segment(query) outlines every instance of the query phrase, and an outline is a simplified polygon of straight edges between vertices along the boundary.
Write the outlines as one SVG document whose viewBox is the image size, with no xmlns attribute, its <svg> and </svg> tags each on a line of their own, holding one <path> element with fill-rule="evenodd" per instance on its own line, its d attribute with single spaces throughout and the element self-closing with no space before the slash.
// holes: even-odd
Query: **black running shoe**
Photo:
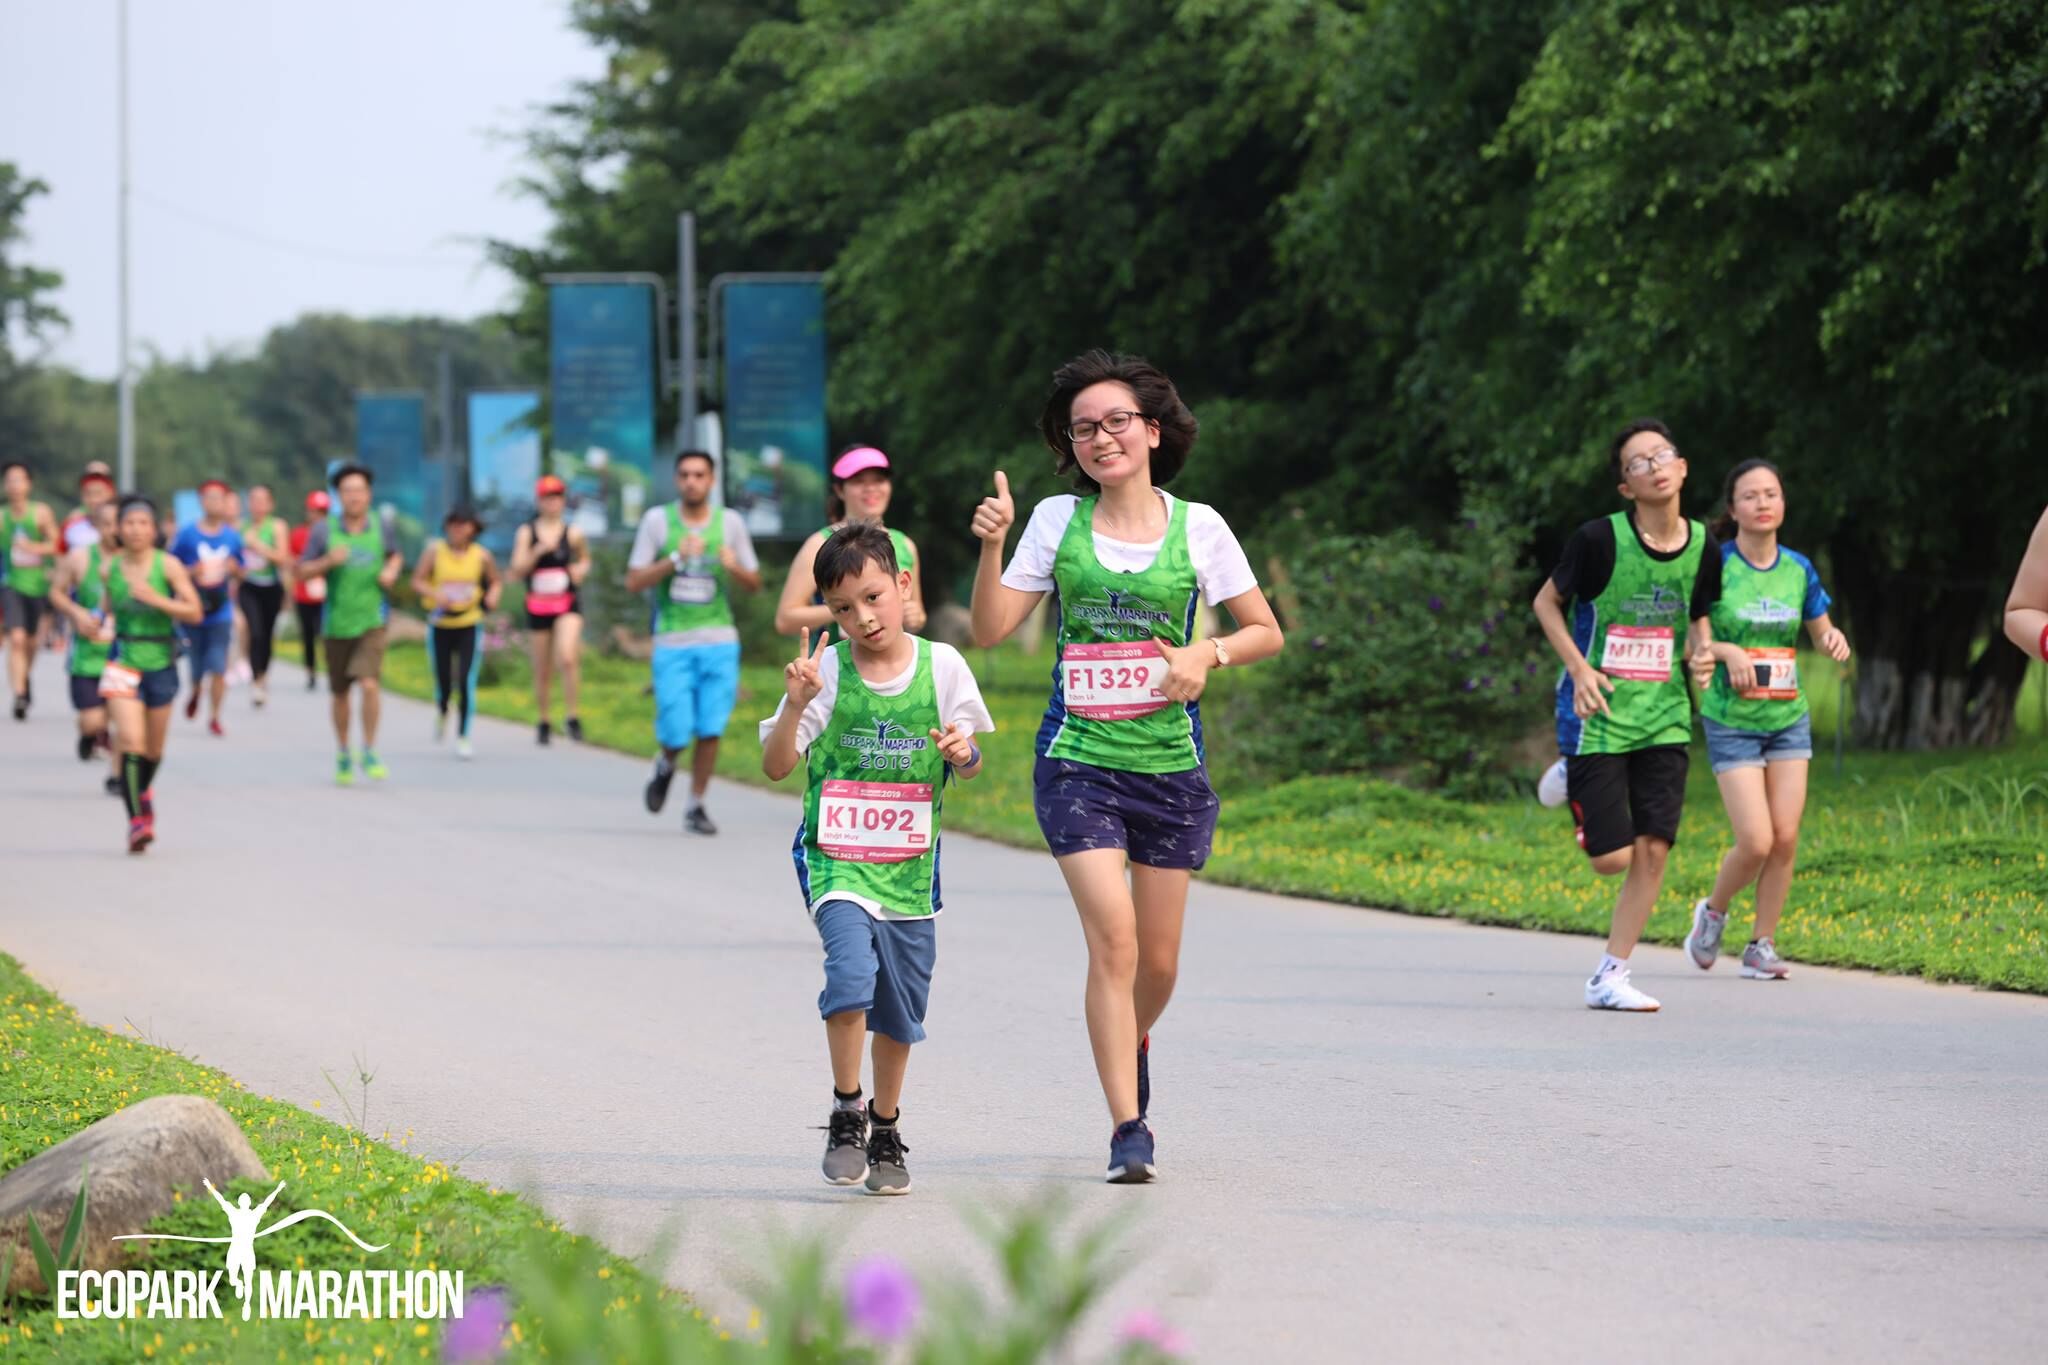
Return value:
<svg viewBox="0 0 2048 1365">
<path fill-rule="evenodd" d="M 81 762 L 91 762 L 95 756 L 96 742 L 96 737 L 91 734 L 80 734 L 77 741 L 76 750 L 77 756 Z"/>
<path fill-rule="evenodd" d="M 826 1126 L 828 1133 L 828 1143 L 822 1165 L 823 1174 L 829 1184 L 844 1186 L 860 1183 L 867 1171 L 869 1164 L 867 1153 L 868 1129 L 866 1111 L 859 1108 L 840 1109 L 835 1107 Z"/>
<path fill-rule="evenodd" d="M 125 785 L 121 777 L 110 775 L 105 779 L 104 788 L 107 794 L 117 798 L 125 797 Z"/>
<path fill-rule="evenodd" d="M 571 741 L 581 743 L 584 739 L 584 734 L 579 718 L 570 717 L 565 719 L 565 732 Z"/>
<path fill-rule="evenodd" d="M 29 697 L 25 694 L 20 694 L 15 697 L 12 710 L 13 718 L 17 721 L 25 721 L 29 707 Z"/>
<path fill-rule="evenodd" d="M 1119 1125 L 1113 1133 L 1110 1160 L 1106 1178 L 1109 1183 L 1149 1183 L 1155 1176 L 1153 1135 L 1142 1118 Z"/>
<path fill-rule="evenodd" d="M 537 726 L 537 744 L 541 746 L 549 746 L 551 737 L 551 724 L 547 721 L 540 721 Z"/>
<path fill-rule="evenodd" d="M 657 761 L 654 774 L 645 788 L 644 797 L 646 808 L 650 813 L 659 813 L 663 808 L 676 771 L 675 766 Z"/>
<path fill-rule="evenodd" d="M 900 1195 L 910 1193 L 911 1183 L 904 1157 L 908 1149 L 902 1139 L 896 1123 L 872 1122 L 866 1148 L 867 1171 L 864 1188 L 873 1195 Z"/>
<path fill-rule="evenodd" d="M 710 836 L 718 834 L 718 829 L 702 806 L 698 805 L 691 808 L 686 814 L 684 822 L 685 829 L 694 834 Z"/>
<path fill-rule="evenodd" d="M 1137 1092 L 1140 1119 L 1147 1117 L 1149 1110 L 1150 1087 L 1149 1066 L 1149 1032 L 1141 1040 L 1138 1053 L 1137 1070 Z"/>
</svg>

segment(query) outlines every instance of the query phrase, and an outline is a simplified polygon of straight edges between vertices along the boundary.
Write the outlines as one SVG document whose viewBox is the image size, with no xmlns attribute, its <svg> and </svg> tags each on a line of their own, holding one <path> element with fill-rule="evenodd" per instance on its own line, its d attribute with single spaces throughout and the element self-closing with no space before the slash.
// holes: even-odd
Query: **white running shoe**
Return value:
<svg viewBox="0 0 2048 1365">
<path fill-rule="evenodd" d="M 1778 954 L 1771 939 L 1765 938 L 1748 945 L 1743 953 L 1741 975 L 1747 979 L 1783 979 L 1789 976 L 1789 967 Z"/>
<path fill-rule="evenodd" d="M 1561 758 L 1541 775 L 1535 792 L 1541 805 L 1554 808 L 1564 805 L 1568 801 L 1567 764 L 1565 758 Z"/>
<path fill-rule="evenodd" d="M 459 759 L 467 761 L 473 758 L 473 749 L 470 739 L 466 736 L 458 739 L 456 747 L 456 754 Z"/>
<path fill-rule="evenodd" d="M 1711 970 L 1719 956 L 1726 922 L 1726 914 L 1713 912 L 1707 899 L 1701 899 L 1695 906 L 1691 928 L 1684 942 L 1685 949 L 1696 966 L 1703 970 Z"/>
<path fill-rule="evenodd" d="M 1633 987 L 1628 968 L 1621 967 L 1589 980 L 1584 991 L 1587 1008 L 1636 1012 L 1653 1012 L 1661 1009 L 1660 1002 Z"/>
</svg>

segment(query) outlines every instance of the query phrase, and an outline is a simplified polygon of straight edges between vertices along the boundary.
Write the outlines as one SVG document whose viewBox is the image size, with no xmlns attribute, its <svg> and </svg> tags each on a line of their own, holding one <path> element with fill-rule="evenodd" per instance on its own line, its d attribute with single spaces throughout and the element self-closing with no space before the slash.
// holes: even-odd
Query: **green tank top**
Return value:
<svg viewBox="0 0 2048 1365">
<path fill-rule="evenodd" d="M 941 725 L 930 644 L 918 638 L 914 678 L 902 694 L 882 697 L 869 688 L 853 663 L 850 642 L 837 644 L 838 676 L 833 710 L 823 731 L 808 748 L 804 821 L 798 837 L 800 883 L 808 906 L 814 908 L 839 894 L 861 898 L 899 915 L 926 917 L 940 909 L 937 856 L 946 764 L 928 732 Z"/>
<path fill-rule="evenodd" d="M 1788 728 L 1809 713 L 1808 701 L 1798 683 L 1796 645 L 1808 588 L 1808 570 L 1805 560 L 1781 547 L 1771 568 L 1758 570 L 1738 552 L 1729 552 L 1723 559 L 1721 596 L 1709 615 L 1715 641 L 1742 647 L 1761 670 L 1758 687 L 1746 695 L 1737 692 L 1730 682 L 1725 664 L 1719 665 L 1701 704 L 1701 714 L 1721 724 L 1742 730 L 1770 733 Z"/>
<path fill-rule="evenodd" d="M 110 566 L 107 586 L 116 621 L 118 658 L 121 663 L 143 674 L 171 667 L 175 657 L 175 622 L 166 612 L 137 603 L 133 598 L 123 566 L 118 559 Z M 171 594 L 162 551 L 153 551 L 147 581 L 153 591 L 168 598 Z"/>
<path fill-rule="evenodd" d="M 1686 548 L 1670 561 L 1654 559 L 1643 548 L 1625 511 L 1610 517 L 1616 544 L 1615 566 L 1606 587 L 1592 602 L 1593 631 L 1585 657 L 1617 683 L 1607 700 L 1611 716 L 1596 712 L 1585 720 L 1576 753 L 1627 753 L 1655 746 L 1688 743 L 1693 721 L 1684 654 L 1689 606 L 1707 537 L 1704 525 L 1689 519 Z"/>
<path fill-rule="evenodd" d="M 47 595 L 50 585 L 49 555 L 19 547 L 37 539 L 37 512 L 42 505 L 32 501 L 27 504 L 25 515 L 18 520 L 6 506 L 0 504 L 0 545 L 7 557 L 4 579 L 6 585 L 22 596 L 40 598 Z"/>
<path fill-rule="evenodd" d="M 102 545 L 90 545 L 88 565 L 82 581 L 72 587 L 72 598 L 81 607 L 102 618 L 107 595 L 107 578 L 111 577 L 111 563 L 103 556 Z M 69 671 L 72 676 L 97 678 L 102 674 L 111 652 L 111 644 L 101 642 L 88 631 L 74 629 L 71 633 Z"/>
<path fill-rule="evenodd" d="M 248 548 L 248 544 L 259 543 L 273 550 L 277 548 L 276 533 L 277 519 L 273 516 L 262 523 L 245 522 L 240 529 L 245 545 L 243 555 L 245 581 L 253 585 L 268 586 L 276 584 L 278 580 L 276 565 L 270 560 Z"/>
<path fill-rule="evenodd" d="M 381 518 L 373 509 L 362 532 L 348 533 L 339 517 L 330 522 L 329 548 L 346 547 L 350 552 L 347 562 L 327 573 L 329 592 L 322 633 L 332 639 L 355 639 L 382 625 L 386 618 L 386 595 L 376 579 L 389 553 L 383 538 Z"/>
<path fill-rule="evenodd" d="M 899 571 L 909 571 L 915 567 L 915 554 L 909 538 L 904 532 L 885 527 L 897 557 Z M 820 528 L 818 534 L 828 538 L 847 523 L 842 523 L 838 525 L 828 524 Z"/>
<path fill-rule="evenodd" d="M 1093 524 L 1098 498 L 1080 498 L 1058 546 L 1053 570 L 1059 615 L 1058 649 L 1050 703 L 1038 737 L 1038 754 L 1132 773 L 1172 773 L 1200 767 L 1204 756 L 1198 703 L 1173 704 L 1161 692 L 1167 666 L 1152 641 L 1184 646 L 1192 636 L 1199 587 L 1186 538 L 1187 502 L 1173 498 L 1166 534 L 1152 565 L 1139 572 L 1115 572 L 1102 565 L 1095 552 Z"/>
<path fill-rule="evenodd" d="M 725 520 L 723 510 L 713 507 L 710 523 L 700 530 L 685 525 L 679 502 L 667 505 L 667 534 L 662 554 L 675 555 L 686 537 L 696 533 L 703 541 L 703 553 L 685 561 L 683 570 L 666 581 L 666 591 L 658 607 L 655 634 L 664 635 L 735 624 L 727 589 L 725 571 L 718 554 L 724 543 Z"/>
</svg>

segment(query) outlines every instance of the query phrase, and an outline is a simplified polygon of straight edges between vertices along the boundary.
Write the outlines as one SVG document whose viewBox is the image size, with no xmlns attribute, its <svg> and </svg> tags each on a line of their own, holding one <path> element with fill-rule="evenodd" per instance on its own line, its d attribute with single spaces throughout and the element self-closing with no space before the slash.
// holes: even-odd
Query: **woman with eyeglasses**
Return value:
<svg viewBox="0 0 2048 1365">
<path fill-rule="evenodd" d="M 893 496 L 892 468 L 886 454 L 874 446 L 862 443 L 848 446 L 835 459 L 830 470 L 830 489 L 827 508 L 828 522 L 805 540 L 792 560 L 777 606 L 774 623 L 777 633 L 794 637 L 806 627 L 820 636 L 835 623 L 813 580 L 813 565 L 819 550 L 833 533 L 850 523 L 863 522 L 885 529 L 891 540 L 901 568 L 911 574 L 910 595 L 905 605 L 904 630 L 918 634 L 927 623 L 917 545 L 907 534 L 883 524 Z"/>
<path fill-rule="evenodd" d="M 1558 736 L 1579 843 L 1598 876 L 1622 876 L 1604 955 L 1584 991 L 1588 1008 L 1650 1012 L 1660 1003 L 1631 984 L 1628 963 L 1661 889 L 1670 850 L 1676 844 L 1684 800 L 1693 709 L 1686 671 L 1704 688 L 1712 664 L 1710 615 L 1721 591 L 1721 555 L 1705 525 L 1682 516 L 1679 500 L 1688 468 L 1664 423 L 1645 418 L 1627 424 L 1610 448 L 1610 464 L 1627 509 L 1578 527 L 1531 606 L 1563 668 L 1555 693 Z"/>
<path fill-rule="evenodd" d="M 973 530 L 982 542 L 971 607 L 975 642 L 987 649 L 1011 635 L 1050 589 L 1059 603 L 1058 655 L 1034 770 L 1036 816 L 1077 907 L 1088 953 L 1085 1016 L 1100 1083 L 1113 1121 L 1107 1180 L 1142 1184 L 1155 1176 L 1153 1136 L 1149 1127 L 1149 1037 L 1174 989 L 1190 877 L 1208 858 L 1220 804 L 1206 776 L 1200 701 L 1212 668 L 1255 663 L 1281 651 L 1282 634 L 1237 538 L 1214 508 L 1173 498 L 1162 488 L 1184 468 L 1197 438 L 1197 422 L 1166 375 L 1143 359 L 1097 351 L 1076 358 L 1057 369 L 1039 424 L 1059 474 L 1071 477 L 1079 492 L 1047 498 L 1035 507 L 1006 571 L 1001 560 L 1014 509 L 1004 471 L 973 516 Z M 1238 628 L 1227 636 L 1193 639 L 1197 603 L 1227 606 Z"/>
<path fill-rule="evenodd" d="M 1762 458 L 1737 463 L 1724 484 L 1724 511 L 1713 527 L 1723 565 L 1721 594 L 1710 615 L 1716 671 L 1700 702 L 1709 759 L 1735 834 L 1710 894 L 1696 904 L 1685 947 L 1698 968 L 1711 970 L 1718 957 L 1732 897 L 1754 882 L 1756 893 L 1754 933 L 1741 955 L 1742 977 L 1779 980 L 1790 974 L 1773 941 L 1790 888 L 1812 752 L 1809 705 L 1799 679 L 1795 645 L 1802 621 L 1816 647 L 1841 664 L 1851 656 L 1846 637 L 1828 618 L 1829 597 L 1811 560 L 1777 541 L 1786 503 L 1777 467 Z"/>
</svg>

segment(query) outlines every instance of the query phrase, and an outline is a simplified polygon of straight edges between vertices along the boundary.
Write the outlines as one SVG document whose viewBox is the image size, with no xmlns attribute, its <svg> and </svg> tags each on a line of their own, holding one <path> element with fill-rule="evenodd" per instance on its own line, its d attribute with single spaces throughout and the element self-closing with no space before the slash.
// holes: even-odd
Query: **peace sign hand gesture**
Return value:
<svg viewBox="0 0 2048 1365">
<path fill-rule="evenodd" d="M 822 692 L 821 662 L 829 645 L 828 633 L 821 628 L 815 649 L 811 648 L 810 629 L 806 626 L 802 629 L 799 655 L 785 667 L 785 684 L 786 694 L 791 704 L 798 709 L 806 706 Z"/>
<path fill-rule="evenodd" d="M 1016 516 L 1005 472 L 997 470 L 994 475 L 995 494 L 980 501 L 973 515 L 972 526 L 974 534 L 985 542 L 1000 546 Z"/>
</svg>

